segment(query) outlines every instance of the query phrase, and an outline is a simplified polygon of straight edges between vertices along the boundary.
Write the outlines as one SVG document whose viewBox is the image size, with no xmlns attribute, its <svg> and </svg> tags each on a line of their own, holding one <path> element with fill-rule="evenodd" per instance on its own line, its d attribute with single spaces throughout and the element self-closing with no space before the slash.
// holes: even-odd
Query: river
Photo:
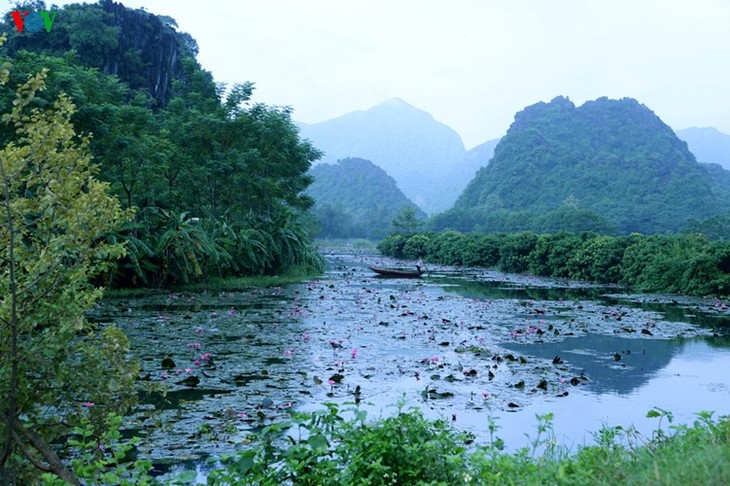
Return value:
<svg viewBox="0 0 730 486">
<path fill-rule="evenodd" d="M 482 270 L 431 266 L 425 278 L 412 280 L 375 278 L 367 265 L 394 265 L 391 261 L 373 255 L 331 252 L 327 255 L 328 269 L 321 278 L 300 284 L 232 292 L 160 293 L 132 299 L 106 299 L 92 316 L 101 322 L 116 322 L 129 336 L 133 354 L 142 361 L 140 403 L 126 421 L 127 433 L 142 437 L 139 453 L 154 460 L 161 472 L 169 465 L 200 463 L 203 459 L 234 450 L 247 434 L 287 415 L 288 409 L 315 410 L 324 402 L 353 403 L 355 387 L 360 386 L 359 405 L 373 417 L 392 413 L 397 402 L 421 408 L 428 417 L 442 417 L 475 434 L 477 443 L 488 440 L 488 418 L 495 422 L 509 452 L 528 445 L 536 433 L 537 415 L 552 414 L 556 440 L 570 449 L 592 442 L 592 433 L 604 425 L 632 427 L 648 438 L 659 422 L 645 417 L 654 406 L 672 412 L 675 424 L 691 423 L 696 413 L 707 409 L 719 415 L 730 414 L 730 313 L 724 300 L 629 294 L 625 289 Z"/>
</svg>

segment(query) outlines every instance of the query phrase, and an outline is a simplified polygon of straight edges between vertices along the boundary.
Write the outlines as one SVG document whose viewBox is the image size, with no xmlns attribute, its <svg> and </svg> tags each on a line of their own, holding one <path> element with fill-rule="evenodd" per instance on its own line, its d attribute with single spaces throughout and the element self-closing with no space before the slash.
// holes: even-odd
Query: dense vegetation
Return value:
<svg viewBox="0 0 730 486">
<path fill-rule="evenodd" d="M 101 170 L 99 177 L 109 183 L 125 208 L 135 209 L 134 219 L 125 227 L 106 236 L 111 240 L 125 243 L 129 254 L 117 268 L 104 278 L 118 285 L 166 285 L 220 276 L 278 273 L 297 265 L 320 267 L 321 261 L 309 241 L 303 216 L 313 203 L 304 192 L 311 181 L 307 171 L 320 152 L 299 137 L 289 109 L 252 102 L 253 85 L 247 82 L 227 88 L 214 82 L 210 74 L 201 69 L 194 57 L 197 49 L 189 35 L 175 31 L 174 21 L 139 10 L 130 10 L 106 0 L 94 5 L 70 5 L 59 10 L 53 30 L 32 36 L 18 35 L 9 15 L 1 26 L 10 38 L 1 53 L 15 65 L 9 83 L 14 86 L 44 68 L 48 68 L 47 89 L 33 100 L 34 107 L 47 108 L 60 93 L 66 93 L 79 108 L 71 119 L 78 132 L 91 135 L 91 151 Z M 12 92 L 0 92 L 0 106 L 6 112 L 12 104 Z M 3 145 L 14 138 L 14 132 L 7 127 L 0 128 Z"/>
<path fill-rule="evenodd" d="M 680 231 L 690 219 L 703 219 L 728 211 L 730 201 L 726 192 L 717 190 L 706 170 L 698 163 L 682 141 L 650 110 L 633 99 L 611 100 L 604 98 L 588 102 L 577 109 L 567 98 L 557 97 L 549 103 L 538 103 L 518 113 L 506 136 L 502 138 L 489 165 L 481 169 L 459 198 L 453 210 L 434 219 L 434 230 L 450 228 L 466 231 L 478 228 L 482 231 L 538 231 L 579 230 L 605 231 L 610 227 L 621 233 L 641 232 L 650 233 Z M 568 218 L 563 218 L 559 211 L 569 211 Z"/>
<path fill-rule="evenodd" d="M 596 282 L 628 285 L 640 291 L 679 292 L 694 295 L 730 295 L 730 243 L 719 241 L 710 241 L 704 235 L 690 234 L 671 236 L 645 236 L 637 234 L 616 237 L 585 232 L 580 234 L 571 233 L 539 234 L 528 232 L 513 234 L 481 234 L 446 231 L 442 233 L 394 234 L 382 241 L 378 247 L 383 254 L 397 258 L 418 259 L 451 265 L 481 266 L 519 273 L 528 272 L 536 275 L 584 280 Z"/>
<path fill-rule="evenodd" d="M 647 416 L 660 418 L 660 425 L 648 439 L 632 429 L 606 426 L 595 434 L 596 445 L 584 446 L 573 452 L 557 444 L 551 424 L 552 415 L 538 416 L 537 434 L 530 443 L 513 454 L 504 453 L 498 425 L 488 417 L 492 438 L 489 444 L 470 445 L 473 437 L 456 431 L 445 420 L 427 421 L 418 410 L 399 411 L 396 415 L 370 423 L 365 421 L 365 412 L 356 409 L 354 418 L 346 420 L 333 404 L 327 410 L 308 414 L 294 413 L 291 421 L 264 428 L 252 449 L 224 459 L 225 468 L 213 471 L 208 484 L 289 484 L 394 484 L 415 485 L 438 484 L 563 484 L 586 485 L 643 484 L 724 484 L 730 473 L 730 417 L 714 419 L 710 413 L 702 412 L 692 426 L 672 426 L 672 414 L 662 410 L 650 410 Z M 280 441 L 280 432 L 289 429 L 291 436 L 287 441 Z M 669 433 L 661 426 L 661 419 L 670 422 Z"/>
<path fill-rule="evenodd" d="M 333 238 L 357 238 L 382 239 L 392 230 L 391 222 L 403 208 L 412 208 L 420 219 L 427 216 L 399 190 L 394 180 L 372 162 L 357 158 L 348 158 L 339 161 L 335 164 L 320 164 L 313 167 L 310 173 L 314 180 L 308 191 L 315 202 L 314 212 L 320 224 L 319 236 Z"/>
<path fill-rule="evenodd" d="M 124 253 L 124 246 L 104 237 L 115 231 L 131 216 L 131 211 L 123 211 L 117 199 L 108 193 L 108 185 L 97 180 L 98 166 L 91 163 L 88 139 L 76 137 L 70 119 L 75 108 L 67 96 L 59 96 L 51 106 L 36 108 L 35 97 L 44 87 L 47 72 L 43 70 L 31 77 L 17 89 L 12 107 L 2 118 L 6 131 L 12 131 L 13 138 L 0 152 L 0 333 L 0 481 L 4 484 L 31 484 L 33 467 L 49 472 L 73 485 L 79 482 L 49 443 L 68 432 L 81 415 L 87 415 L 91 432 L 104 430 L 106 413 L 123 413 L 135 398 L 134 384 L 138 370 L 137 363 L 128 356 L 127 337 L 112 324 L 101 329 L 84 319 L 84 312 L 100 298 L 101 290 L 88 281 L 106 270 Z M 7 64 L 0 69 L 0 84 L 5 95 L 10 75 Z"/>
<path fill-rule="evenodd" d="M 39 471 L 46 471 L 49 484 L 144 484 L 117 478 L 112 466 L 124 458 L 129 442 L 107 452 L 104 445 L 120 438 L 119 418 L 136 400 L 138 365 L 130 355 L 127 337 L 113 325 L 88 322 L 84 315 L 101 296 L 100 283 L 166 285 L 218 276 L 278 273 L 295 266 L 318 268 L 322 262 L 306 235 L 304 215 L 313 202 L 304 192 L 311 181 L 307 171 L 320 152 L 300 139 L 287 109 L 252 102 L 253 84 L 244 83 L 226 89 L 198 66 L 191 37 L 175 31 L 174 21 L 105 1 L 95 5 L 72 5 L 59 10 L 53 31 L 19 36 L 9 15 L 0 26 L 9 41 L 0 48 L 0 107 L 2 111 L 0 173 L 0 478 L 4 484 L 36 484 Z M 34 11 L 46 9 L 42 1 L 19 6 Z M 139 462 L 139 477 L 145 476 L 150 462 Z"/>
</svg>

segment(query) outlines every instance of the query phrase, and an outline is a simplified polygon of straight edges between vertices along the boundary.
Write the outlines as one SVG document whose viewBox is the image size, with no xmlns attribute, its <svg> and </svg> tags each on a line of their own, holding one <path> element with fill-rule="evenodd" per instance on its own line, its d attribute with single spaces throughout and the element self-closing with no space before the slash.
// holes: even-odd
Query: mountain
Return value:
<svg viewBox="0 0 730 486">
<path fill-rule="evenodd" d="M 465 172 L 470 172 L 469 180 L 471 180 L 478 170 L 483 167 L 486 167 L 492 158 L 496 147 L 500 140 L 501 139 L 493 139 L 477 146 L 466 152 L 463 161 L 463 168 Z"/>
<path fill-rule="evenodd" d="M 728 198 L 714 189 L 708 171 L 699 164 L 684 142 L 648 108 L 632 98 L 613 100 L 603 97 L 577 107 L 566 97 L 557 97 L 550 102 L 533 104 L 517 114 L 505 137 L 499 142 L 490 164 L 480 170 L 458 199 L 453 212 L 440 217 L 439 224 L 448 225 L 449 221 L 457 221 L 461 227 L 491 221 L 488 226 L 504 228 L 507 220 L 523 226 L 531 221 L 558 226 L 543 229 L 558 229 L 572 218 L 583 219 L 588 229 L 605 228 L 608 221 L 620 232 L 650 232 L 679 231 L 691 218 L 701 219 L 721 213 L 730 207 Z"/>
<path fill-rule="evenodd" d="M 174 82 L 188 84 L 212 81 L 211 75 L 200 71 L 194 59 L 198 52 L 197 42 L 188 34 L 176 31 L 177 25 L 173 18 L 151 14 L 141 9 L 129 9 L 111 0 L 101 0 L 94 4 L 70 4 L 61 9 L 51 31 L 36 35 L 18 33 L 10 15 L 6 15 L 0 26 L 0 33 L 7 35 L 7 41 L 0 50 L 0 54 L 11 57 L 24 50 L 51 56 L 66 57 L 87 67 L 95 68 L 103 73 L 116 76 L 134 90 L 143 91 L 151 96 L 157 107 L 164 106 L 174 94 Z M 195 79 L 196 75 L 207 79 Z"/>
<path fill-rule="evenodd" d="M 299 124 L 301 136 L 309 140 L 318 148 L 326 152 L 321 162 L 332 163 L 347 157 L 357 157 L 374 161 L 397 181 L 398 185 L 407 196 L 426 212 L 441 211 L 452 206 L 458 195 L 473 175 L 462 167 L 463 158 L 466 152 L 460 137 L 454 130 L 436 120 L 428 113 L 418 109 L 397 97 L 366 110 L 352 112 L 330 120 L 315 124 Z"/>
<path fill-rule="evenodd" d="M 375 239 L 384 238 L 391 228 L 391 222 L 404 208 L 412 208 L 418 218 L 425 218 L 425 214 L 399 190 L 394 179 L 383 170 L 368 160 L 357 158 L 346 158 L 334 164 L 318 164 L 311 169 L 310 174 L 315 179 L 307 191 L 315 201 L 314 213 L 319 220 L 321 228 L 321 236 L 332 237 L 361 237 Z"/>
<path fill-rule="evenodd" d="M 721 132 L 714 128 L 709 127 L 703 128 L 692 127 L 685 129 L 676 131 L 676 135 L 681 139 L 687 142 L 689 148 L 699 162 L 720 164 L 723 168 L 730 170 L 730 135 Z"/>
</svg>

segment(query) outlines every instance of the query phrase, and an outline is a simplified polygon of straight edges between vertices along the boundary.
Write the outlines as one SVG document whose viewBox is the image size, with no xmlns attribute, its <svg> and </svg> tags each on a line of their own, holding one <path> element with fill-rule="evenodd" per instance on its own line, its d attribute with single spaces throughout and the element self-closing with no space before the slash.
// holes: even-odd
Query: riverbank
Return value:
<svg viewBox="0 0 730 486">
<path fill-rule="evenodd" d="M 212 292 L 231 291 L 236 291 L 254 288 L 266 288 L 298 283 L 315 278 L 323 274 L 308 267 L 295 266 L 278 275 L 254 275 L 242 277 L 212 278 L 204 282 L 199 282 L 180 285 L 169 289 L 163 288 L 130 288 L 110 289 L 105 291 L 105 297 L 113 299 L 118 298 L 132 298 L 157 294 L 164 295 L 174 292 L 201 292 L 208 291 Z"/>
<path fill-rule="evenodd" d="M 309 414 L 294 414 L 291 420 L 261 432 L 258 442 L 245 451 L 223 458 L 223 467 L 211 472 L 207 484 L 286 484 L 291 481 L 300 484 L 494 484 L 649 485 L 726 484 L 730 476 L 730 416 L 715 418 L 709 413 L 700 413 L 692 426 L 672 426 L 672 413 L 662 410 L 653 410 L 646 414 L 658 421 L 657 428 L 647 438 L 631 428 L 605 426 L 595 433 L 597 444 L 570 451 L 556 443 L 549 414 L 540 417 L 529 446 L 512 453 L 503 453 L 498 427 L 493 429 L 489 443 L 472 446 L 473 437 L 455 429 L 446 421 L 429 421 L 417 410 L 403 411 L 384 419 L 369 423 L 362 415 L 346 420 L 335 405 L 324 410 Z M 291 429 L 289 441 L 277 442 L 280 432 Z M 192 471 L 187 478 L 194 479 Z"/>
</svg>

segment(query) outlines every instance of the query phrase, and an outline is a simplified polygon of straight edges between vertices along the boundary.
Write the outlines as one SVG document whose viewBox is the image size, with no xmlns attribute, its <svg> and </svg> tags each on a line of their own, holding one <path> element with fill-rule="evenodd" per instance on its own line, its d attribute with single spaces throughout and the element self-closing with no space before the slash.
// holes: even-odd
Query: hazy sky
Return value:
<svg viewBox="0 0 730 486">
<path fill-rule="evenodd" d="M 180 29 L 196 37 L 200 47 L 199 61 L 219 81 L 230 83 L 249 80 L 256 83 L 256 100 L 272 104 L 293 106 L 296 121 L 318 122 L 398 96 L 460 132 L 467 148 L 504 134 L 516 112 L 528 105 L 564 94 L 577 104 L 602 96 L 637 98 L 675 129 L 697 126 L 713 126 L 730 134 L 730 0 L 243 0 L 199 1 L 177 0 L 128 0 L 121 3 L 176 18 Z"/>
</svg>

